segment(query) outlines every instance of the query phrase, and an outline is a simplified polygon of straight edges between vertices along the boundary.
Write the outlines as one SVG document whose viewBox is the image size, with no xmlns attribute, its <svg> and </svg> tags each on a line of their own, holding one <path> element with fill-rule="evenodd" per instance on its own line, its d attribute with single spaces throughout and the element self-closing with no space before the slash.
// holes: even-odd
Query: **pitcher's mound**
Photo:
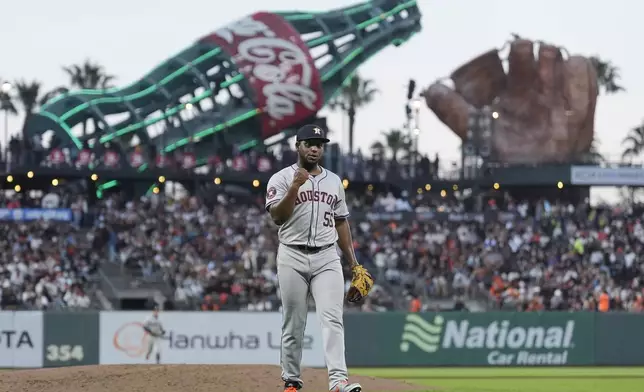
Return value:
<svg viewBox="0 0 644 392">
<path fill-rule="evenodd" d="M 277 366 L 209 365 L 119 365 L 108 366 L 104 365 L 3 372 L 0 384 L 0 392 L 184 392 L 280 392 L 283 388 L 283 384 L 280 380 L 280 370 Z M 364 392 L 401 392 L 427 390 L 427 388 L 413 385 L 401 381 L 359 376 L 351 376 L 351 382 L 358 382 L 362 385 Z M 328 392 L 327 369 L 306 369 L 303 374 L 304 387 L 303 392 Z"/>
</svg>

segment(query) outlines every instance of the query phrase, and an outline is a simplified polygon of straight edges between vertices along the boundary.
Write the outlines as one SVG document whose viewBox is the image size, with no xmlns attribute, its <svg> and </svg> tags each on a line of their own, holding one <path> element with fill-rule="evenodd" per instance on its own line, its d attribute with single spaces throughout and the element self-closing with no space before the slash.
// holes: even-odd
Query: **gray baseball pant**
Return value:
<svg viewBox="0 0 644 392">
<path fill-rule="evenodd" d="M 282 329 L 281 354 L 282 380 L 303 384 L 301 377 L 302 343 L 305 331 L 308 309 L 308 294 L 311 293 L 315 302 L 317 315 L 321 325 L 322 341 L 329 378 L 329 389 L 334 388 L 338 382 L 349 379 L 346 363 L 343 320 L 344 280 L 340 258 L 334 245 L 315 254 L 308 254 L 292 247 L 280 244 L 277 259 L 277 266 L 282 305 Z"/>
</svg>

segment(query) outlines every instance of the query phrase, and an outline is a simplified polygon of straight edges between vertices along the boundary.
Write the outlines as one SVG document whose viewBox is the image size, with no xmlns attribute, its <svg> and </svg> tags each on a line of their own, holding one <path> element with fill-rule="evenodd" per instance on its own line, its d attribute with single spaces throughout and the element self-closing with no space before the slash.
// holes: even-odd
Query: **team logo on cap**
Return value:
<svg viewBox="0 0 644 392">
<path fill-rule="evenodd" d="M 321 129 L 318 128 L 314 128 L 314 133 L 318 135 L 322 134 L 321 133 Z"/>
</svg>

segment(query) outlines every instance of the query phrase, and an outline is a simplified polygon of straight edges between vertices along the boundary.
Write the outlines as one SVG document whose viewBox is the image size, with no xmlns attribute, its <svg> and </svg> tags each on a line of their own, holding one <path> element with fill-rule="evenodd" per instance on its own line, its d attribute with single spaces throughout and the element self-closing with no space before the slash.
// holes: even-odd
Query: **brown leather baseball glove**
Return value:
<svg viewBox="0 0 644 392">
<path fill-rule="evenodd" d="M 350 302 L 357 302 L 361 300 L 367 296 L 372 288 L 374 283 L 374 280 L 370 273 L 361 265 L 357 265 L 352 268 L 352 280 L 351 285 L 347 293 L 347 300 Z"/>
<path fill-rule="evenodd" d="M 590 58 L 579 56 L 564 57 L 559 47 L 543 43 L 538 43 L 538 56 L 534 55 L 535 42 L 519 38 L 510 43 L 507 74 L 497 48 L 485 53 L 463 65 L 451 74 L 453 89 L 438 81 L 422 93 L 429 108 L 456 134 L 462 139 L 466 137 L 470 109 L 487 106 L 498 114 L 492 135 L 492 154 L 497 161 L 508 163 L 536 163 L 565 161 L 588 152 L 594 136 L 594 117 L 598 92 L 597 73 Z"/>
</svg>

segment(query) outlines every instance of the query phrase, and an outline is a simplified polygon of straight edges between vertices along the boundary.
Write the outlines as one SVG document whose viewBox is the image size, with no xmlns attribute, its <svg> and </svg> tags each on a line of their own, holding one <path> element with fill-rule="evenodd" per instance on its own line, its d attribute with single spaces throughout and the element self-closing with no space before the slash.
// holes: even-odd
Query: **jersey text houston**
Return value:
<svg viewBox="0 0 644 392">
<path fill-rule="evenodd" d="M 279 239 L 281 243 L 288 245 L 302 245 L 314 247 L 320 247 L 336 243 L 338 238 L 335 226 L 335 219 L 346 219 L 349 215 L 344 189 L 342 182 L 336 174 L 322 168 L 321 173 L 312 177 L 300 187 L 297 197 L 293 214 L 279 229 Z M 292 165 L 274 174 L 267 183 L 266 204 L 267 210 L 282 199 L 290 187 L 298 165 Z"/>
</svg>

